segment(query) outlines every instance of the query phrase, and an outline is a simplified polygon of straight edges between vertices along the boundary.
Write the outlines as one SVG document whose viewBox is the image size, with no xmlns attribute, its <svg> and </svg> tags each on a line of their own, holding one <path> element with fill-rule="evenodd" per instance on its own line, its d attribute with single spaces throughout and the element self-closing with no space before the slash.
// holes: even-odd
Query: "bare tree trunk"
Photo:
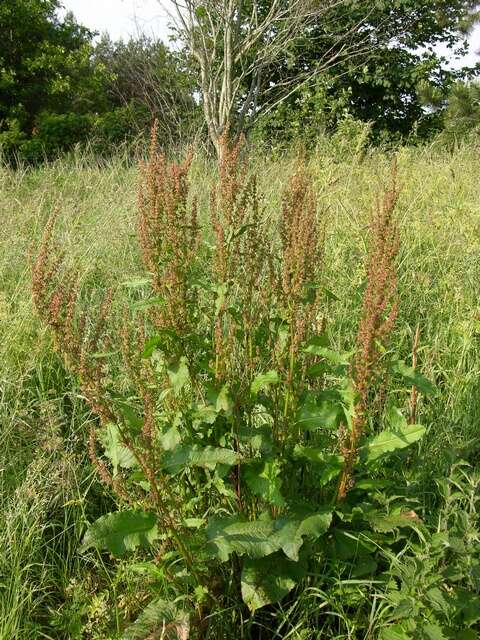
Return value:
<svg viewBox="0 0 480 640">
<path fill-rule="evenodd" d="M 180 40 L 186 44 L 199 69 L 203 109 L 210 140 L 219 155 L 222 137 L 226 135 L 234 139 L 243 133 L 258 115 L 259 97 L 275 89 L 277 97 L 275 105 L 285 99 L 311 79 L 329 67 L 347 58 L 369 50 L 369 39 L 366 34 L 364 41 L 356 39 L 354 44 L 349 45 L 349 36 L 358 32 L 362 22 L 343 36 L 343 44 L 326 53 L 325 58 L 317 63 L 314 68 L 295 78 L 291 78 L 280 86 L 269 83 L 264 71 L 283 58 L 287 47 L 332 10 L 349 0 L 272 0 L 267 8 L 257 0 L 251 0 L 250 9 L 246 11 L 243 0 L 171 0 L 174 10 L 171 17 Z M 368 15 L 368 0 L 359 0 L 360 4 L 365 3 L 365 14 Z"/>
</svg>

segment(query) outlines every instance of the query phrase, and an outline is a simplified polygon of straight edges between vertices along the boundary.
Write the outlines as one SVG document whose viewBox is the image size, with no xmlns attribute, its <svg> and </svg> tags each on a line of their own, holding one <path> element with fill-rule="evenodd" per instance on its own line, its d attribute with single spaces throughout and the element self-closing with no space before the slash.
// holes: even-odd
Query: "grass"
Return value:
<svg viewBox="0 0 480 640">
<path fill-rule="evenodd" d="M 110 638 L 120 629 L 121 620 L 135 613 L 143 592 L 126 565 L 117 571 L 102 557 L 84 559 L 77 548 L 87 522 L 112 508 L 112 498 L 100 486 L 86 458 L 84 440 L 91 417 L 76 388 L 52 349 L 51 338 L 33 314 L 29 284 L 28 256 L 30 244 L 38 244 L 46 220 L 53 208 L 60 208 L 59 237 L 68 262 L 75 263 L 86 282 L 100 289 L 142 274 L 135 238 L 137 170 L 120 157 L 101 164 L 80 155 L 32 170 L 0 169 L 0 213 L 3 225 L 0 255 L 0 530 L 0 640 L 40 638 Z M 424 499 L 418 509 L 428 512 L 433 500 L 432 478 L 447 471 L 452 450 L 465 448 L 476 437 L 480 415 L 480 312 L 477 287 L 480 280 L 480 173 L 477 148 L 467 145 L 451 153 L 440 147 L 400 149 L 398 159 L 401 194 L 398 208 L 402 233 L 400 273 L 400 315 L 393 343 L 400 356 L 409 361 L 415 327 L 420 324 L 419 367 L 437 386 L 434 396 L 420 403 L 418 420 L 429 428 L 421 450 L 423 461 L 420 476 Z M 388 176 L 390 159 L 378 150 L 340 161 L 317 152 L 310 161 L 314 169 L 327 228 L 325 265 L 327 285 L 335 296 L 325 311 L 328 325 L 340 348 L 351 345 L 356 331 L 356 313 L 362 293 L 362 259 L 366 250 L 366 226 L 373 197 Z M 341 638 L 377 637 L 359 629 L 342 605 L 346 591 L 368 590 L 372 632 L 381 621 L 385 605 L 372 583 L 349 584 L 332 578 L 328 593 L 313 586 L 297 601 L 289 604 L 276 621 L 278 638 L 322 637 Z M 278 187 L 285 182 L 293 158 L 258 159 L 259 182 L 265 187 L 267 214 L 276 216 Z M 326 635 L 310 636 L 301 619 L 305 611 L 318 609 L 337 623 L 338 635 Z M 198 160 L 193 165 L 194 187 L 200 194 L 213 168 Z M 282 625 L 282 616 L 289 621 L 288 633 Z"/>
</svg>

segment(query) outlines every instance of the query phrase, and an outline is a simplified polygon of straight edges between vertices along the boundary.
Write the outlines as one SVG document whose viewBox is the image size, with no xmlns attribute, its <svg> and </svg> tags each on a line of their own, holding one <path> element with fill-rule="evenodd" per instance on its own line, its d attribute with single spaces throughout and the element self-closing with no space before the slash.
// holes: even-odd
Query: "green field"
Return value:
<svg viewBox="0 0 480 640">
<path fill-rule="evenodd" d="M 132 570 L 132 556 L 116 561 L 103 552 L 80 553 L 79 546 L 88 523 L 116 508 L 115 497 L 100 483 L 88 459 L 86 441 L 89 426 L 94 420 L 76 382 L 54 350 L 51 334 L 35 315 L 31 299 L 29 253 L 37 250 L 48 216 L 57 208 L 60 213 L 55 235 L 67 263 L 78 268 L 85 289 L 100 291 L 144 274 L 135 237 L 138 170 L 123 158 L 97 163 L 91 158 L 77 156 L 34 169 L 0 169 L 0 213 L 2 222 L 0 271 L 0 640 L 121 638 L 124 627 L 150 602 L 144 574 Z M 417 367 L 435 386 L 434 394 L 419 399 L 418 420 L 428 430 L 406 464 L 397 465 L 394 478 L 410 489 L 409 505 L 431 533 L 456 530 L 447 552 L 436 560 L 438 548 L 428 539 L 411 541 L 411 555 L 419 561 L 403 560 L 398 545 L 384 551 L 391 565 L 406 567 L 403 584 L 412 599 L 425 605 L 417 612 L 419 635 L 401 635 L 391 614 L 395 607 L 385 595 L 388 586 L 373 574 L 318 573 L 296 597 L 256 618 L 270 630 L 268 634 L 250 620 L 241 625 L 227 606 L 217 614 L 209 638 L 384 638 L 480 638 L 479 614 L 475 612 L 480 582 L 478 511 L 478 427 L 480 419 L 480 171 L 477 147 L 472 144 L 450 151 L 435 145 L 423 148 L 404 147 L 398 151 L 399 202 L 396 210 L 401 231 L 399 261 L 399 314 L 388 349 L 410 362 L 415 328 L 421 328 Z M 326 301 L 323 314 L 336 350 L 353 348 L 363 288 L 368 219 L 376 194 L 388 183 L 391 157 L 377 149 L 340 160 L 319 150 L 309 158 L 326 235 L 322 284 L 336 297 Z M 272 226 L 279 215 L 279 195 L 294 164 L 294 156 L 252 160 L 264 198 L 265 214 Z M 193 189 L 199 198 L 199 218 L 207 224 L 208 186 L 216 169 L 205 161 L 195 158 L 191 171 Z M 471 598 L 471 612 L 444 601 L 442 569 L 450 563 L 458 567 L 459 599 Z M 113 307 L 116 314 L 131 290 L 122 286 Z M 387 390 L 408 404 L 408 391 L 395 389 L 393 380 Z M 460 524 L 451 518 L 461 513 Z"/>
</svg>

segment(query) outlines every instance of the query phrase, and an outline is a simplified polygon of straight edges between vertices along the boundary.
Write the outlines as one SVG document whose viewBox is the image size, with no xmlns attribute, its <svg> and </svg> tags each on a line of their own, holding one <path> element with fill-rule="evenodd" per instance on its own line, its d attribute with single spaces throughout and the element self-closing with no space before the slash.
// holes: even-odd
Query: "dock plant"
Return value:
<svg viewBox="0 0 480 640">
<path fill-rule="evenodd" d="M 111 303 L 122 304 L 123 287 L 104 293 L 85 290 L 77 273 L 66 269 L 55 241 L 55 220 L 62 212 L 52 215 L 32 267 L 33 298 L 39 316 L 51 329 L 57 347 L 97 419 L 87 438 L 89 456 L 101 479 L 115 494 L 119 509 L 92 522 L 84 537 L 82 553 L 94 548 L 119 556 L 136 553 L 151 589 L 151 601 L 125 633 L 125 638 L 214 638 L 217 612 L 230 608 L 239 629 L 261 618 L 265 611 L 308 587 L 310 576 L 320 573 L 327 564 L 359 572 L 377 567 L 381 545 L 406 544 L 400 531 L 421 528 L 421 522 L 398 487 L 391 491 L 381 471 L 424 435 L 424 427 L 407 420 L 397 402 L 401 394 L 385 396 L 386 376 L 397 376 L 399 388 L 429 392 L 429 383 L 415 369 L 394 358 L 387 345 L 396 320 L 399 301 L 396 286 L 400 237 L 396 215 L 398 189 L 394 167 L 391 184 L 374 204 L 368 231 L 362 307 L 351 311 L 358 316 L 358 335 L 348 351 L 339 351 L 328 323 L 327 303 L 334 294 L 326 288 L 323 275 L 324 240 L 328 225 L 308 163 L 299 159 L 280 196 L 277 217 L 265 214 L 264 198 L 241 144 L 224 145 L 217 176 L 205 189 L 202 209 L 189 184 L 190 155 L 180 164 L 170 162 L 156 147 L 154 135 L 149 158 L 140 168 L 137 229 L 145 277 L 132 285 L 135 301 L 126 301 L 123 316 L 110 314 Z"/>
</svg>

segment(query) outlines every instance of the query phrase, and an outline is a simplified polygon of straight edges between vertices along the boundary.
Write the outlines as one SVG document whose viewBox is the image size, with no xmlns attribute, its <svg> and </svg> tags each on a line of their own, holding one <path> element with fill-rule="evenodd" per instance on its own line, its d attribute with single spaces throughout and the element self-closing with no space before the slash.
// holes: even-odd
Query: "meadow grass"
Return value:
<svg viewBox="0 0 480 640">
<path fill-rule="evenodd" d="M 91 416 L 75 384 L 52 349 L 51 335 L 39 323 L 32 309 L 28 257 L 31 244 L 37 247 L 47 218 L 56 207 L 60 212 L 56 236 L 69 264 L 75 264 L 87 285 L 101 290 L 143 274 L 135 237 L 137 170 L 122 157 L 99 163 L 90 157 L 70 157 L 35 169 L 0 169 L 0 213 L 3 224 L 0 246 L 0 640 L 40 638 L 107 638 L 121 627 L 120 619 L 134 610 L 140 596 L 128 571 L 114 574 L 101 558 L 85 560 L 77 551 L 86 522 L 111 508 L 113 498 L 101 487 L 86 457 L 84 443 Z M 398 209 L 402 238 L 399 273 L 400 313 L 391 347 L 408 362 L 416 325 L 420 325 L 419 367 L 436 385 L 435 395 L 419 403 L 419 419 L 429 430 L 421 446 L 421 476 L 425 499 L 419 508 L 428 509 L 432 477 L 447 467 L 451 450 L 464 448 L 477 434 L 480 411 L 480 313 L 478 302 L 480 276 L 480 173 L 477 148 L 468 144 L 452 152 L 433 145 L 425 148 L 405 147 L 398 152 L 400 195 Z M 326 223 L 325 275 L 327 287 L 335 296 L 325 310 L 327 325 L 338 348 L 350 348 L 354 342 L 363 285 L 368 216 L 376 193 L 387 181 L 391 159 L 388 154 L 373 150 L 341 161 L 318 150 L 309 160 L 317 183 L 321 211 Z M 268 217 L 278 215 L 278 196 L 294 161 L 292 157 L 254 159 Z M 337 638 L 361 637 L 342 610 L 341 583 L 336 597 L 310 589 L 291 609 L 320 607 L 339 621 Z M 214 169 L 207 161 L 195 159 L 192 169 L 193 188 L 200 196 L 200 220 L 206 203 L 203 199 Z M 298 625 L 282 636 L 282 621 L 278 622 L 278 637 L 302 638 L 301 611 L 285 611 L 285 618 L 299 617 Z M 381 605 L 372 597 L 372 625 L 381 615 Z"/>
</svg>

